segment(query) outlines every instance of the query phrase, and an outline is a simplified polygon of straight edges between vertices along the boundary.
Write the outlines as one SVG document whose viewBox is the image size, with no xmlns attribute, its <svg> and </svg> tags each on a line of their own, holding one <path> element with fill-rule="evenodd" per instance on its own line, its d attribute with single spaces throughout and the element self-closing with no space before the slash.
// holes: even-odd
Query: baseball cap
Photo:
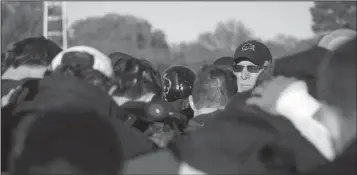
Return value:
<svg viewBox="0 0 357 175">
<path fill-rule="evenodd" d="M 64 54 L 70 52 L 85 52 L 93 56 L 94 60 L 92 68 L 100 72 L 108 77 L 112 77 L 114 75 L 112 66 L 111 59 L 103 53 L 96 49 L 88 46 L 79 45 L 81 46 L 75 46 L 62 51 L 58 54 L 56 56 L 53 60 L 51 64 L 51 69 L 54 70 L 62 63 L 63 57 Z"/>
<path fill-rule="evenodd" d="M 250 61 L 256 65 L 263 66 L 265 62 L 266 61 L 272 62 L 272 56 L 270 51 L 268 47 L 262 43 L 258 41 L 254 40 L 250 40 L 246 42 L 245 42 L 238 46 L 234 54 L 234 59 L 233 64 L 237 64 L 241 61 L 248 60 L 246 61 Z"/>
</svg>

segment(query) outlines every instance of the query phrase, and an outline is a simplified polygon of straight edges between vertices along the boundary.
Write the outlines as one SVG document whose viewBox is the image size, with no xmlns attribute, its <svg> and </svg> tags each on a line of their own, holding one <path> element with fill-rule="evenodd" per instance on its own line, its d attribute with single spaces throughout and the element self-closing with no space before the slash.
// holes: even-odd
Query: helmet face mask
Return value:
<svg viewBox="0 0 357 175">
<path fill-rule="evenodd" d="M 162 80 L 162 85 L 163 91 L 162 96 L 164 100 L 170 102 L 175 101 L 180 99 L 184 99 L 188 98 L 191 94 L 192 89 L 195 78 L 195 75 L 193 71 L 183 66 L 175 66 L 168 69 L 163 73 Z"/>
<path fill-rule="evenodd" d="M 167 77 L 167 73 L 166 72 L 163 76 L 162 84 L 163 90 L 163 96 L 166 98 L 167 95 L 169 94 L 172 84 L 171 80 Z"/>
</svg>

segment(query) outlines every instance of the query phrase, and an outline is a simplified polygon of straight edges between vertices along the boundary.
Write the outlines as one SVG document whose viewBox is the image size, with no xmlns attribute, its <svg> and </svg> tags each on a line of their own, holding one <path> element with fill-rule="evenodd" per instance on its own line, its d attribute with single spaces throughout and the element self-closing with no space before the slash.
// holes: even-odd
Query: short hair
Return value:
<svg viewBox="0 0 357 175">
<path fill-rule="evenodd" d="M 31 37 L 23 39 L 12 44 L 8 50 L 7 50 L 5 55 L 6 67 L 12 66 L 16 68 L 21 65 L 34 66 L 46 66 L 50 65 L 55 56 L 63 50 L 53 41 L 49 40 L 42 36 L 43 37 Z"/>
<path fill-rule="evenodd" d="M 333 52 L 329 53 L 327 57 L 323 60 L 319 68 L 317 80 L 317 92 L 319 100 L 339 109 L 345 117 L 355 117 L 356 109 L 356 44 L 356 37 L 354 39 L 345 44 Z"/>
<path fill-rule="evenodd" d="M 120 171 L 123 161 L 121 146 L 117 131 L 109 119 L 98 115 L 89 111 L 82 111 L 78 110 L 69 112 L 63 111 L 52 111 L 37 113 L 33 113 L 27 114 L 20 123 L 15 131 L 14 146 L 11 156 L 10 163 L 10 173 L 16 175 L 23 175 L 30 174 L 30 168 L 38 166 L 40 167 L 53 162 L 61 158 L 80 171 L 85 174 L 115 174 Z"/>
<path fill-rule="evenodd" d="M 143 59 L 139 59 L 129 56 L 119 59 L 115 62 L 113 64 L 115 75 L 115 82 L 119 87 L 116 92 L 112 94 L 125 97 L 132 99 L 136 99 L 141 97 L 149 93 L 153 93 L 156 95 L 161 95 L 161 80 L 160 82 L 161 77 L 160 73 L 154 69 L 153 65 L 148 61 Z"/>
<path fill-rule="evenodd" d="M 122 59 L 128 59 L 133 58 L 133 57 L 125 53 L 121 52 L 115 52 L 111 53 L 107 56 L 111 59 L 112 63 L 116 63 L 118 61 Z"/>
<path fill-rule="evenodd" d="M 55 69 L 53 73 L 65 76 L 69 76 L 77 78 L 85 81 L 99 88 L 104 91 L 109 91 L 113 84 L 113 80 L 97 70 L 93 69 L 94 60 L 94 56 L 86 52 L 74 51 L 70 51 L 72 52 L 67 52 L 63 54 L 62 61 L 60 65 Z"/>
<path fill-rule="evenodd" d="M 206 107 L 208 108 L 221 107 L 226 105 L 234 94 L 236 94 L 238 89 L 237 84 L 237 79 L 233 72 L 228 68 L 224 66 L 211 65 L 209 66 L 204 66 L 201 70 L 197 75 L 193 88 L 192 93 L 192 97 L 195 108 L 200 109 Z"/>
<path fill-rule="evenodd" d="M 219 65 L 232 67 L 233 61 L 233 57 L 226 56 L 222 56 L 224 57 L 221 57 L 216 60 L 215 60 L 213 64 L 215 65 Z"/>
</svg>

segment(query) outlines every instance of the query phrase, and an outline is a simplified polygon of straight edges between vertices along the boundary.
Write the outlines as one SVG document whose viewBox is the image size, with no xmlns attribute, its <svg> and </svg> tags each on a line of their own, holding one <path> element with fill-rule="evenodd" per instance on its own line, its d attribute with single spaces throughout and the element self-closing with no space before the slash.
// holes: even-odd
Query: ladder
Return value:
<svg viewBox="0 0 357 175">
<path fill-rule="evenodd" d="M 44 1 L 43 4 L 43 35 L 44 37 L 53 41 L 62 47 L 62 49 L 66 49 L 68 45 L 67 40 L 67 23 L 66 6 L 66 2 L 62 1 Z"/>
</svg>

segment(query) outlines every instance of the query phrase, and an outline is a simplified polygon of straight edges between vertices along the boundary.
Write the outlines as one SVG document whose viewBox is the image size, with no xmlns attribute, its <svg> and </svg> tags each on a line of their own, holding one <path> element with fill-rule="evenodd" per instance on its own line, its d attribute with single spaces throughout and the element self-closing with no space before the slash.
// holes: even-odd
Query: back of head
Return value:
<svg viewBox="0 0 357 175">
<path fill-rule="evenodd" d="M 105 91 L 108 91 L 112 85 L 113 71 L 110 59 L 106 56 L 97 50 L 93 48 L 85 46 L 76 46 L 63 51 L 55 57 L 51 65 L 51 67 L 55 74 L 73 77 L 84 80 L 93 85 L 100 88 Z"/>
<path fill-rule="evenodd" d="M 59 174 L 116 174 L 120 171 L 122 163 L 122 155 L 120 143 L 117 132 L 110 122 L 105 118 L 96 115 L 96 113 L 75 111 L 67 112 L 52 111 L 52 112 L 29 114 L 21 121 L 17 128 L 14 137 L 14 146 L 10 162 L 10 173 L 14 175 L 39 174 L 46 174 L 50 175 Z"/>
<path fill-rule="evenodd" d="M 47 39 L 43 37 L 32 37 L 30 38 L 26 38 L 22 40 L 18 41 L 11 45 L 8 49 L 2 56 L 2 67 L 1 71 L 3 79 L 22 79 L 30 77 L 35 78 L 42 78 L 46 73 L 47 69 L 51 62 L 54 58 L 62 49 L 52 41 Z"/>
<path fill-rule="evenodd" d="M 335 108 L 339 109 L 343 116 L 348 117 L 356 117 L 356 52 L 356 37 L 354 39 L 343 45 L 333 52 L 330 53 L 322 62 L 319 69 L 317 80 L 317 86 L 318 96 L 320 100 Z"/>
<path fill-rule="evenodd" d="M 166 101 L 170 102 L 175 101 L 180 99 L 184 99 L 188 98 L 191 94 L 193 86 L 196 76 L 194 72 L 190 69 L 186 67 L 182 66 L 173 66 L 164 71 L 162 78 L 163 93 L 163 97 Z"/>
<path fill-rule="evenodd" d="M 12 66 L 15 68 L 22 65 L 33 66 L 49 66 L 52 61 L 57 54 L 63 50 L 60 47 L 52 41 L 47 39 L 44 37 L 29 37 L 31 38 L 26 38 L 22 40 L 18 41 L 11 45 L 4 56 L 8 66 Z"/>
<path fill-rule="evenodd" d="M 221 57 L 216 60 L 215 60 L 213 64 L 216 65 L 228 66 L 231 67 L 233 63 L 233 57 L 223 56 L 225 57 Z"/>
<path fill-rule="evenodd" d="M 111 60 L 114 68 L 115 66 L 115 64 L 118 63 L 119 60 L 124 59 L 128 59 L 133 58 L 133 57 L 127 54 L 120 52 L 114 52 L 108 55 L 108 56 Z"/>
<path fill-rule="evenodd" d="M 127 98 L 133 100 L 137 99 L 146 95 L 152 93 L 156 95 L 160 95 L 161 91 L 160 75 L 148 61 L 135 58 L 128 55 L 119 59 L 118 59 L 113 63 L 115 75 L 115 82 L 118 86 L 118 89 L 113 95 Z"/>
<path fill-rule="evenodd" d="M 196 109 L 205 108 L 217 108 L 224 107 L 229 102 L 230 98 L 236 94 L 238 89 L 237 84 L 237 79 L 233 72 L 229 69 L 225 67 L 212 65 L 213 66 L 207 66 L 203 68 L 197 75 L 196 80 L 193 87 L 192 94 L 192 98 L 194 105 Z"/>
</svg>

